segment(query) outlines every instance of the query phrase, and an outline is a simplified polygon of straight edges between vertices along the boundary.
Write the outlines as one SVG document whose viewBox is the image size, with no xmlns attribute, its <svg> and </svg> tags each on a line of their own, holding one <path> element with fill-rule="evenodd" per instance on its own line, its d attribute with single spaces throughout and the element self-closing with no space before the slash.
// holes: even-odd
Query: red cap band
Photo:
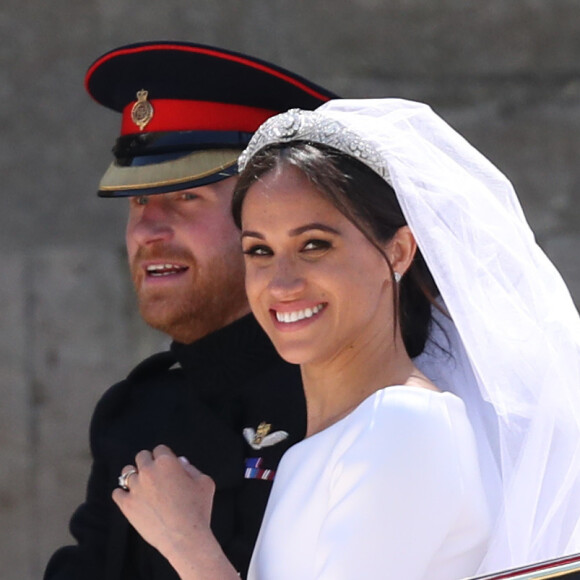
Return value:
<svg viewBox="0 0 580 580">
<path fill-rule="evenodd" d="M 279 112 L 266 109 L 240 105 L 201 101 L 166 99 L 151 99 L 150 103 L 153 109 L 151 118 L 141 130 L 132 117 L 132 111 L 137 101 L 132 102 L 124 108 L 122 118 L 121 135 L 132 134 L 142 132 L 187 131 L 194 130 L 255 132 L 263 122 Z"/>
</svg>

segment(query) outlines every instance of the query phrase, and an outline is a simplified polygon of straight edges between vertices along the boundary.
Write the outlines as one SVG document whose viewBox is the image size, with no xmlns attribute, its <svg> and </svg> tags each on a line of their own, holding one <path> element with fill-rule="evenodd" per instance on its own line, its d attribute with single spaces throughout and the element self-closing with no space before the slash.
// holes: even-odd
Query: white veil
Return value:
<svg viewBox="0 0 580 580">
<path fill-rule="evenodd" d="M 367 164 L 390 182 L 453 321 L 434 311 L 440 326 L 434 325 L 426 351 L 415 361 L 440 388 L 456 393 L 465 402 L 478 439 L 484 477 L 497 518 L 487 555 L 479 571 L 485 573 L 580 551 L 580 319 L 562 278 L 536 243 L 509 180 L 426 105 L 398 99 L 332 100 L 313 112 L 293 110 L 268 120 L 259 130 L 240 160 L 241 169 L 255 152 L 271 142 L 309 140 L 336 147 Z"/>
</svg>

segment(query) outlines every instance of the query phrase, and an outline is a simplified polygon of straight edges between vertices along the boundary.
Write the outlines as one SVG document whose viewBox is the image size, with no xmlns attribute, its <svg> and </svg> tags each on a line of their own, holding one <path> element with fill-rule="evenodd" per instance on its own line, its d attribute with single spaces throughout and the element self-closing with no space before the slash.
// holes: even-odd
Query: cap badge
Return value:
<svg viewBox="0 0 580 580">
<path fill-rule="evenodd" d="M 272 425 L 262 421 L 258 426 L 256 430 L 250 427 L 244 428 L 243 433 L 244 437 L 251 447 L 256 450 L 266 447 L 272 446 L 286 439 L 289 434 L 284 431 L 277 431 L 270 433 Z"/>
<path fill-rule="evenodd" d="M 138 91 L 136 95 L 138 100 L 133 106 L 131 110 L 131 119 L 139 128 L 142 131 L 152 119 L 154 114 L 154 110 L 152 105 L 148 100 L 148 91 L 142 89 Z"/>
</svg>

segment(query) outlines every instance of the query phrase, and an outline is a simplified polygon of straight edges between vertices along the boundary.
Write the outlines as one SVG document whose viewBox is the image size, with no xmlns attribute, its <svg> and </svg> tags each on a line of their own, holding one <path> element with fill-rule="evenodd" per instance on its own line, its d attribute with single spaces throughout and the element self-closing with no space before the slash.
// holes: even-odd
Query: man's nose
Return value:
<svg viewBox="0 0 580 580">
<path fill-rule="evenodd" d="M 170 214 L 165 207 L 163 203 L 151 200 L 147 204 L 136 221 L 131 225 L 129 233 L 140 245 L 144 245 L 167 241 L 171 240 L 174 234 L 174 229 Z"/>
</svg>

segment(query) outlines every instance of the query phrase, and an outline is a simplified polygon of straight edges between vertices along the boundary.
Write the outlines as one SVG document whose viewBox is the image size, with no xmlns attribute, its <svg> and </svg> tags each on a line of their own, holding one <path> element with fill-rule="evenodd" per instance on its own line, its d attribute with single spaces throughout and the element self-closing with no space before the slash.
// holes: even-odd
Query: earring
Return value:
<svg viewBox="0 0 580 580">
<path fill-rule="evenodd" d="M 397 284 L 401 281 L 402 275 L 398 272 L 394 272 L 394 279 Z"/>
</svg>

